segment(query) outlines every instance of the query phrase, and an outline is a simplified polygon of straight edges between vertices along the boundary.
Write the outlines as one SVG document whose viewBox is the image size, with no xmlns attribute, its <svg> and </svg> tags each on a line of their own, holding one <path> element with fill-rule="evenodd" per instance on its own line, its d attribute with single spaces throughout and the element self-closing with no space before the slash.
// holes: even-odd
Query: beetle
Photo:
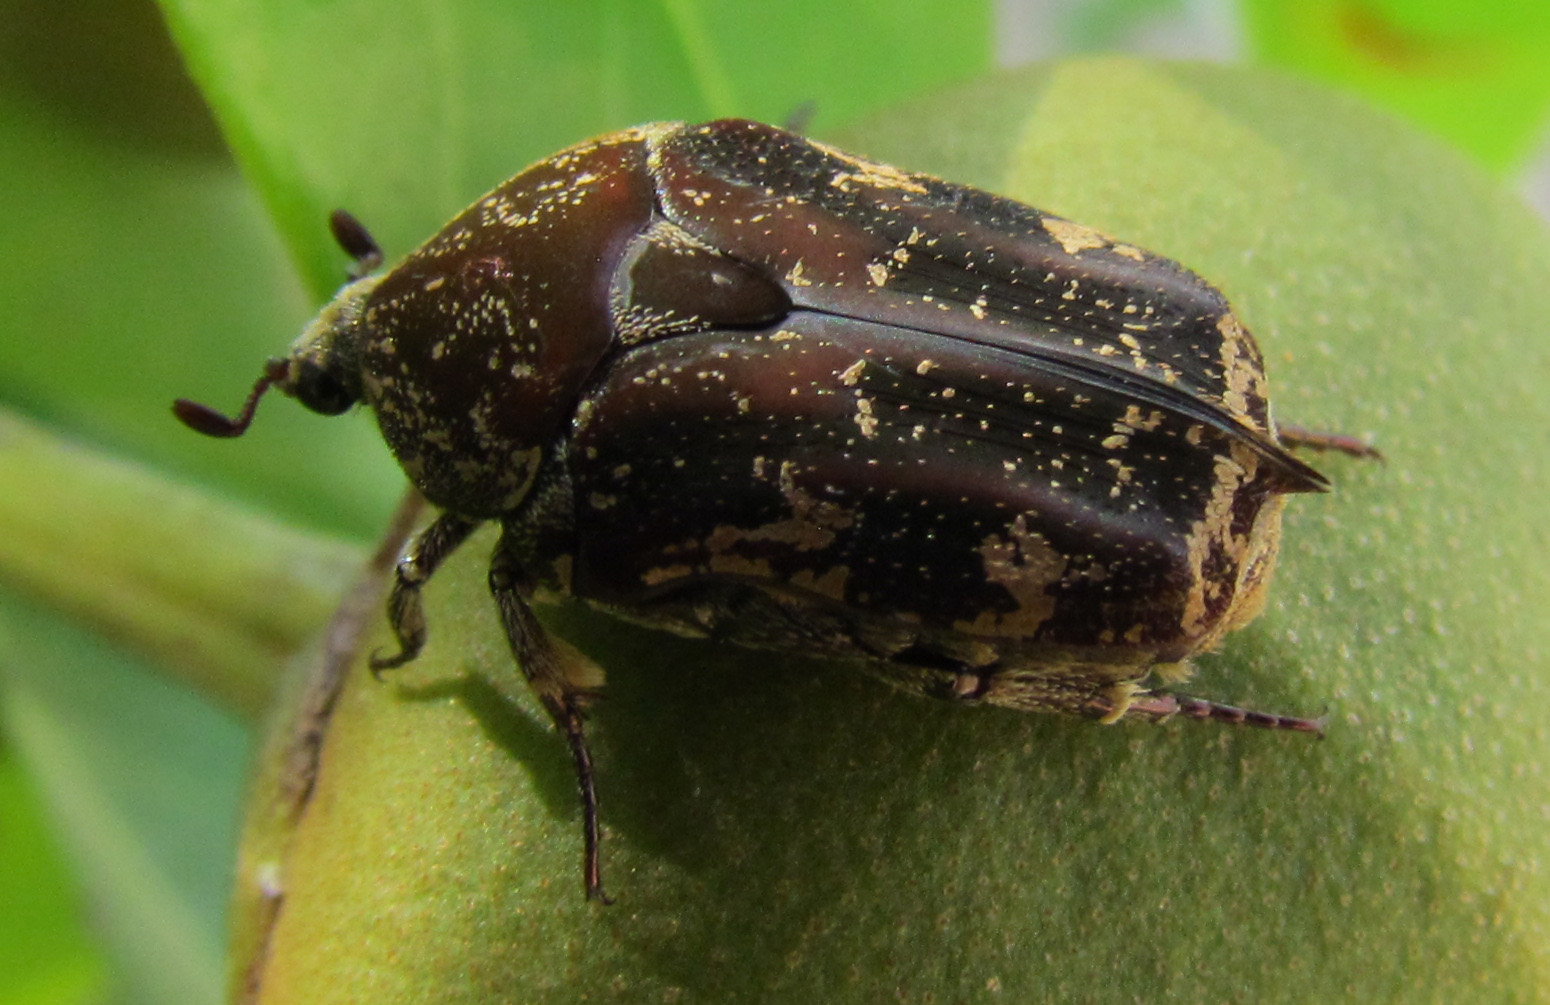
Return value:
<svg viewBox="0 0 1550 1005">
<path fill-rule="evenodd" d="M 1148 688 L 1146 679 L 1181 680 L 1190 660 L 1260 613 L 1278 547 L 1285 496 L 1326 490 L 1327 479 L 1288 450 L 1299 444 L 1373 455 L 1359 440 L 1280 427 L 1271 418 L 1261 352 L 1220 292 L 1177 263 L 1079 224 L 984 191 L 880 164 L 754 121 L 655 123 L 598 137 L 539 162 L 488 193 L 389 271 L 368 232 L 345 213 L 333 215 L 333 235 L 356 262 L 349 281 L 282 358 L 271 360 L 236 419 L 182 399 L 173 408 L 196 431 L 239 436 L 270 386 L 329 416 L 365 402 L 408 477 L 441 512 L 399 561 L 387 610 L 399 651 L 371 657 L 373 673 L 408 663 L 427 640 L 419 594 L 443 560 L 485 520 L 501 524 L 488 582 L 520 670 L 568 742 L 582 795 L 586 896 L 606 901 L 599 868 L 597 803 L 583 711 L 601 671 L 539 624 L 533 602 L 570 597 L 663 629 L 747 646 L 852 658 L 906 690 L 953 700 L 1114 720 L 1180 715 L 1313 733 L 1322 724 Z"/>
</svg>

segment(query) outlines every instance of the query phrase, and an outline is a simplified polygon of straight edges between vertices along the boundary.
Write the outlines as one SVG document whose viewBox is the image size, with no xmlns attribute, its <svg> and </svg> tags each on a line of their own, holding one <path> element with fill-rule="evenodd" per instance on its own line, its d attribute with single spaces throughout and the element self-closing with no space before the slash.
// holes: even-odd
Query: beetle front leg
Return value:
<svg viewBox="0 0 1550 1005">
<path fill-rule="evenodd" d="M 391 656 L 372 655 L 369 664 L 372 674 L 380 680 L 382 671 L 404 665 L 416 657 L 425 644 L 426 628 L 420 591 L 439 566 L 469 535 L 479 523 L 451 514 L 443 514 L 417 538 L 395 567 L 395 580 L 388 606 L 389 621 L 399 645 L 399 652 Z"/>
<path fill-rule="evenodd" d="M 584 834 L 584 877 L 587 898 L 610 904 L 601 881 L 599 844 L 600 832 L 594 768 L 584 732 L 584 704 L 589 692 L 601 682 L 601 673 L 589 660 L 569 645 L 548 635 L 528 603 L 533 583 L 503 547 L 499 547 L 492 562 L 489 578 L 490 589 L 497 604 L 509 644 L 526 680 L 569 744 L 582 802 Z"/>
</svg>

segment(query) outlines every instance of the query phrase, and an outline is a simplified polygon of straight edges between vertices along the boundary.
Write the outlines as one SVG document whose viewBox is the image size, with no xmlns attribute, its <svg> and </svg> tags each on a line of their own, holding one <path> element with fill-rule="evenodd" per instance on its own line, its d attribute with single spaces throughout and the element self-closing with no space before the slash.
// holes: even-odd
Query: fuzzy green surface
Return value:
<svg viewBox="0 0 1550 1005">
<path fill-rule="evenodd" d="M 1550 594 L 1546 532 L 1532 505 L 1545 496 L 1550 242 L 1542 225 L 1455 155 L 1352 103 L 1272 75 L 1094 59 L 987 80 L 841 136 L 855 150 L 984 185 L 1178 258 L 1224 288 L 1261 341 L 1281 420 L 1374 436 L 1389 463 L 1318 459 L 1337 491 L 1290 501 L 1281 564 L 1266 615 L 1201 662 L 1193 692 L 1273 711 L 1331 715 L 1327 739 L 1187 723 L 1108 726 L 912 700 L 848 670 L 673 639 L 577 611 L 559 611 L 553 623 L 610 669 L 609 690 L 590 727 L 599 767 L 611 909 L 581 901 L 579 816 L 567 757 L 511 668 L 483 583 L 490 537 L 476 538 L 428 588 L 431 642 L 422 658 L 379 687 L 356 665 L 330 726 L 314 799 L 274 858 L 246 867 L 237 901 L 249 923 L 258 874 L 285 890 L 262 973 L 262 1001 L 913 1001 L 1138 1000 L 1536 1000 L 1550 984 L 1545 615 L 1528 600 Z"/>
</svg>

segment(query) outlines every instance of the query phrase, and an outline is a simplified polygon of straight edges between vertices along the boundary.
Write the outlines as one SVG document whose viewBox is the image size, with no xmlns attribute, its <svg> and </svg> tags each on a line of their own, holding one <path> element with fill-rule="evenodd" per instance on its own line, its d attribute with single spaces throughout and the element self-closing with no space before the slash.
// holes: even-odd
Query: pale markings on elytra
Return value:
<svg viewBox="0 0 1550 1005">
<path fill-rule="evenodd" d="M 1132 430 L 1147 431 L 1154 431 L 1160 426 L 1165 417 L 1164 412 L 1158 409 L 1153 409 L 1144 415 L 1140 407 L 1132 403 L 1127 405 L 1125 413 L 1115 424 L 1116 431 Z"/>
<path fill-rule="evenodd" d="M 1250 400 L 1264 400 L 1265 391 L 1262 368 L 1242 323 L 1233 313 L 1227 313 L 1216 324 L 1222 336 L 1221 351 L 1225 389 L 1222 396 L 1223 403 L 1235 416 L 1260 430 L 1260 424 L 1248 414 Z"/>
<path fill-rule="evenodd" d="M 872 438 L 876 436 L 879 421 L 873 414 L 873 399 L 857 395 L 856 401 L 856 412 L 853 418 L 865 438 Z"/>
<path fill-rule="evenodd" d="M 1191 581 L 1180 625 L 1187 637 L 1200 637 L 1207 623 L 1209 602 L 1219 595 L 1221 585 L 1216 578 L 1203 574 L 1207 560 L 1215 550 L 1240 569 L 1249 540 L 1232 532 L 1232 504 L 1245 484 L 1253 480 L 1259 468 L 1258 454 L 1235 440 L 1229 444 L 1229 454 L 1216 454 L 1210 495 L 1206 501 L 1201 519 L 1193 522 L 1186 538 L 1186 552 Z"/>
<path fill-rule="evenodd" d="M 1054 612 L 1055 600 L 1048 592 L 1048 587 L 1059 581 L 1066 567 L 1067 558 L 1049 544 L 1043 535 L 1028 526 L 1027 514 L 1019 513 L 1003 535 L 998 532 L 987 535 L 978 548 L 986 579 L 1004 588 L 1018 605 L 1012 612 L 981 611 L 973 621 L 954 624 L 956 629 L 970 634 L 1012 638 L 1032 637 Z"/>
<path fill-rule="evenodd" d="M 845 589 L 850 573 L 849 567 L 836 565 L 831 567 L 820 575 L 809 569 L 802 569 L 788 579 L 792 586 L 838 601 L 845 600 Z"/>
<path fill-rule="evenodd" d="M 1067 254 L 1075 255 L 1084 250 L 1102 248 L 1107 246 L 1112 242 L 1107 236 L 1093 228 L 1056 217 L 1045 216 L 1041 221 L 1043 227 L 1060 245 Z"/>
<path fill-rule="evenodd" d="M 916 194 L 924 194 L 928 191 L 920 178 L 893 166 L 861 158 L 825 144 L 809 141 L 814 148 L 823 152 L 850 167 L 852 171 L 840 171 L 833 174 L 828 182 L 832 186 L 846 192 L 853 191 L 857 188 L 901 191 Z"/>
<path fill-rule="evenodd" d="M 708 567 L 710 572 L 722 575 L 769 580 L 776 579 L 773 569 L 768 559 L 752 559 L 733 553 L 716 553 L 709 556 Z"/>
</svg>

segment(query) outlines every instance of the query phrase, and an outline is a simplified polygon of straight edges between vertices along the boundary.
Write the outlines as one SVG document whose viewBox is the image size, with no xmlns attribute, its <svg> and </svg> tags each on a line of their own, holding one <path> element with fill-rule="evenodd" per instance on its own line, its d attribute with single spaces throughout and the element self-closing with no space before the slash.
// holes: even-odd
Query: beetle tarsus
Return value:
<svg viewBox="0 0 1550 1005">
<path fill-rule="evenodd" d="M 444 513 L 414 541 L 395 568 L 395 580 L 388 604 L 389 621 L 400 650 L 391 656 L 381 656 L 379 651 L 374 651 L 368 663 L 373 676 L 380 681 L 383 671 L 399 667 L 413 660 L 423 648 L 427 634 L 420 591 L 441 564 L 468 536 L 477 527 L 479 522 Z"/>
<path fill-rule="evenodd" d="M 1314 719 L 1263 712 L 1185 695 L 1154 693 L 1135 697 L 1126 709 L 1127 715 L 1149 717 L 1157 721 L 1178 716 L 1202 720 L 1208 719 L 1231 725 L 1243 725 L 1266 729 L 1313 733 L 1322 738 L 1328 719 L 1327 715 Z M 1101 714 L 1109 711 L 1109 701 L 1101 698 L 1091 702 L 1092 711 Z"/>
<path fill-rule="evenodd" d="M 595 774 L 588 745 L 585 740 L 582 714 L 574 709 L 564 715 L 563 726 L 571 751 L 579 785 L 583 809 L 584 853 L 583 870 L 587 899 L 596 900 L 606 906 L 615 902 L 605 892 L 602 884 L 600 862 L 600 828 L 595 783 Z"/>
<path fill-rule="evenodd" d="M 383 649 L 374 649 L 368 661 L 368 667 L 373 677 L 379 682 L 384 682 L 384 671 L 397 668 L 411 661 L 417 654 L 418 647 L 415 647 L 416 651 L 412 652 L 406 647 L 391 656 L 382 656 Z"/>
</svg>

